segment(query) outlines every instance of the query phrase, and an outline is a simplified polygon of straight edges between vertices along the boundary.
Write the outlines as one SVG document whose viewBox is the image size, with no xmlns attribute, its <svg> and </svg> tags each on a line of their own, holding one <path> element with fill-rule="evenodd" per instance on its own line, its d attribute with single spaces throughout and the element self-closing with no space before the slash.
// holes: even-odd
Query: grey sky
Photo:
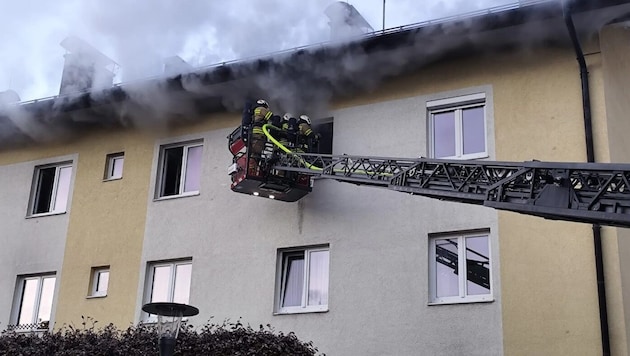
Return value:
<svg viewBox="0 0 630 356">
<path fill-rule="evenodd" d="M 328 19 L 323 12 L 332 0 L 233 0 L 229 1 L 195 0 L 61 0 L 55 1 L 31 0 L 7 1 L 0 6 L 0 91 L 11 89 L 17 92 L 23 101 L 51 96 L 58 94 L 65 50 L 58 44 L 67 36 L 74 35 L 88 42 L 120 65 L 115 81 L 128 81 L 159 74 L 165 57 L 178 55 L 196 67 L 324 41 L 329 39 Z M 393 27 L 516 2 L 512 0 L 386 0 L 386 28 Z M 381 29 L 383 0 L 349 0 L 376 30 Z"/>
</svg>

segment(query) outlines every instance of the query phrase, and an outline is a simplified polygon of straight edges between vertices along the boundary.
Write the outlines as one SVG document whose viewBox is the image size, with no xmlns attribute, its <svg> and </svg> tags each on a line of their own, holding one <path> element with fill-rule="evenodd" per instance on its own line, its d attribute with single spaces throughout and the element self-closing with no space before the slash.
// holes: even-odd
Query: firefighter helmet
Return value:
<svg viewBox="0 0 630 356">
<path fill-rule="evenodd" d="M 260 100 L 257 100 L 256 104 L 258 105 L 256 106 L 261 106 L 267 108 L 269 108 L 268 102 L 263 99 L 258 99 Z"/>
<path fill-rule="evenodd" d="M 311 120 L 309 116 L 305 115 L 301 115 L 300 118 L 300 119 L 304 121 L 309 125 L 311 125 Z"/>
<path fill-rule="evenodd" d="M 293 114 L 286 112 L 288 113 L 285 113 L 283 117 L 283 121 L 284 121 L 288 122 L 290 119 L 294 118 Z"/>
</svg>

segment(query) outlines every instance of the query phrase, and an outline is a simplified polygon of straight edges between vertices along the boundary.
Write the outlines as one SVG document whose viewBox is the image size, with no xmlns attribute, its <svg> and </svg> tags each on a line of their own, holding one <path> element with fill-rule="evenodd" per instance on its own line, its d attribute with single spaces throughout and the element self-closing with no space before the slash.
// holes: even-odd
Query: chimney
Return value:
<svg viewBox="0 0 630 356">
<path fill-rule="evenodd" d="M 113 86 L 114 71 L 118 65 L 115 62 L 97 50 L 86 42 L 76 37 L 71 36 L 63 40 L 60 45 L 68 51 L 64 56 L 65 59 L 60 88 L 60 95 L 79 92 L 88 91 L 94 88 L 103 88 Z"/>
<path fill-rule="evenodd" d="M 335 40 L 358 36 L 374 31 L 372 27 L 354 7 L 346 2 L 338 1 L 328 6 L 325 10 L 325 14 L 329 17 L 330 21 L 329 23 L 331 31 L 331 40 Z"/>
<path fill-rule="evenodd" d="M 172 76 L 184 73 L 189 72 L 194 68 L 179 56 L 175 55 L 176 56 L 169 57 L 164 60 L 164 68 L 163 73 L 168 76 Z"/>
</svg>

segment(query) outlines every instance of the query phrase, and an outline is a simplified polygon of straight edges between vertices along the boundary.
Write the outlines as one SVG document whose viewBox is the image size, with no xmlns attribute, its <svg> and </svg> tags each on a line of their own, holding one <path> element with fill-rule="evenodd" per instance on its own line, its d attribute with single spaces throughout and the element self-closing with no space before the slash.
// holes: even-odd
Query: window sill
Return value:
<svg viewBox="0 0 630 356">
<path fill-rule="evenodd" d="M 456 304 L 460 304 L 483 303 L 490 303 L 494 302 L 494 298 L 492 297 L 487 297 L 483 298 L 465 298 L 449 299 L 442 301 L 436 301 L 430 302 L 426 305 L 430 306 L 449 305 Z"/>
<path fill-rule="evenodd" d="M 322 309 L 312 309 L 302 308 L 299 310 L 295 309 L 297 310 L 278 311 L 273 313 L 273 315 L 282 315 L 301 314 L 322 313 L 326 313 L 330 310 L 328 308 Z"/>
<path fill-rule="evenodd" d="M 41 217 L 59 215 L 66 214 L 67 211 L 64 211 L 60 212 L 52 212 L 42 213 L 27 215 L 26 217 L 27 219 L 32 218 L 37 218 Z"/>
<path fill-rule="evenodd" d="M 435 157 L 432 159 L 447 160 L 456 160 L 460 161 L 473 160 L 480 160 L 489 158 L 488 154 L 484 152 L 484 153 L 465 155 L 461 156 L 457 156 L 439 157 L 440 158 Z"/>
<path fill-rule="evenodd" d="M 176 199 L 181 198 L 196 196 L 198 196 L 200 195 L 199 191 L 194 191 L 196 192 L 188 192 L 183 194 L 166 196 L 162 197 L 155 198 L 153 201 L 160 201 Z"/>
<path fill-rule="evenodd" d="M 107 178 L 103 179 L 103 182 L 107 182 L 114 181 L 122 180 L 123 177 L 117 177 L 113 178 Z"/>
<path fill-rule="evenodd" d="M 94 299 L 103 298 L 107 297 L 107 294 L 104 294 L 100 295 L 90 295 L 85 298 L 87 299 Z"/>
</svg>

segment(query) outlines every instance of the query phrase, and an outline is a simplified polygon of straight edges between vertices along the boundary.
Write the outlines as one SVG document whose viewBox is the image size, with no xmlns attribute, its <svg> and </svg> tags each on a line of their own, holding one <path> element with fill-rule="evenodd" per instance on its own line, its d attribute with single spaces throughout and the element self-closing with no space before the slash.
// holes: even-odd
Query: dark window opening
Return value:
<svg viewBox="0 0 630 356">
<path fill-rule="evenodd" d="M 184 147 L 175 147 L 173 148 L 165 149 L 164 154 L 162 178 L 162 190 L 160 196 L 168 196 L 180 194 L 181 172 L 182 168 Z"/>
<path fill-rule="evenodd" d="M 40 169 L 38 173 L 38 178 L 37 189 L 35 193 L 35 202 L 33 212 L 33 214 L 45 213 L 50 211 L 52 200 L 55 179 L 56 167 L 52 167 L 48 168 Z"/>
<path fill-rule="evenodd" d="M 321 135 L 318 146 L 316 152 L 323 154 L 332 154 L 333 132 L 333 118 L 327 118 L 322 120 L 318 120 L 314 123 L 313 127 L 313 131 Z"/>
</svg>

